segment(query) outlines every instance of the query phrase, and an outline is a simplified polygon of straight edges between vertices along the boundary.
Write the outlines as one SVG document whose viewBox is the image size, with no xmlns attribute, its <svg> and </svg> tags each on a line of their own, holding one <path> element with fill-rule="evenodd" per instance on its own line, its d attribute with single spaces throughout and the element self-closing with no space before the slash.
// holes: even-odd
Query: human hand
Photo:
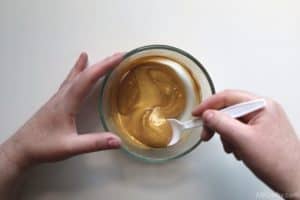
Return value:
<svg viewBox="0 0 300 200">
<path fill-rule="evenodd" d="M 231 105 L 258 98 L 257 96 L 243 91 L 226 90 L 209 98 L 202 103 L 193 111 L 193 115 L 198 116 L 202 116 L 206 128 L 202 135 L 202 140 L 207 141 L 213 136 L 215 130 L 220 136 L 225 152 L 234 154 L 238 160 L 242 160 L 254 173 L 257 177 L 261 179 L 273 189 L 281 194 L 292 195 L 300 192 L 300 147 L 298 138 L 285 113 L 281 106 L 271 99 L 266 99 L 267 103 L 265 108 L 240 119 L 234 119 L 223 113 L 217 110 Z"/>
<path fill-rule="evenodd" d="M 56 161 L 68 158 L 75 155 L 107 149 L 119 148 L 120 144 L 120 139 L 115 135 L 111 133 L 91 133 L 78 135 L 75 122 L 75 117 L 78 112 L 83 101 L 98 79 L 102 76 L 109 70 L 120 62 L 123 56 L 122 53 L 115 54 L 92 66 L 87 69 L 87 63 L 88 59 L 87 54 L 82 53 L 78 59 L 75 65 L 59 89 L 49 101 L 28 121 L 16 133 L 0 146 L 1 154 L 3 154 L 13 163 L 19 168 L 24 168 L 37 163 Z"/>
</svg>

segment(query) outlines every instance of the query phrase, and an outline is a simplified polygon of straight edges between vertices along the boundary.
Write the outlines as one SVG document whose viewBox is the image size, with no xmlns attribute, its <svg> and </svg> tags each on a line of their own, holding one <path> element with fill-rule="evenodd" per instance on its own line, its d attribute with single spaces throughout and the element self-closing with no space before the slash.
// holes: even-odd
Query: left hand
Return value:
<svg viewBox="0 0 300 200">
<path fill-rule="evenodd" d="M 109 149 L 119 148 L 121 141 L 117 136 L 111 133 L 90 133 L 78 135 L 75 122 L 75 115 L 77 114 L 84 99 L 98 79 L 115 66 L 124 58 L 122 53 L 115 54 L 92 66 L 87 68 L 87 64 L 88 58 L 86 53 L 82 53 L 75 65 L 59 89 L 47 103 L 28 121 L 11 137 L 0 146 L 1 154 L 6 156 L 10 162 L 15 164 L 19 168 L 27 167 L 37 163 L 57 161 L 65 159 L 75 155 L 102 150 Z"/>
</svg>

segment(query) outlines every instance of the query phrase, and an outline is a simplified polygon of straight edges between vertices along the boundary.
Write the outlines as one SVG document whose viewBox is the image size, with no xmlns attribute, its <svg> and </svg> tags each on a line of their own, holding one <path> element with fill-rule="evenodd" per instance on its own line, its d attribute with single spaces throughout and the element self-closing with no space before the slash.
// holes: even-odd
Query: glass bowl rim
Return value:
<svg viewBox="0 0 300 200">
<path fill-rule="evenodd" d="M 173 46 L 158 44 L 151 44 L 153 45 L 148 45 L 136 48 L 128 52 L 124 55 L 123 60 L 139 52 L 156 49 L 160 49 L 174 51 L 185 56 L 193 61 L 202 71 L 204 75 L 208 81 L 212 94 L 215 94 L 215 87 L 211 78 L 209 74 L 202 64 L 194 57 L 190 54 L 185 51 Z M 200 144 L 202 140 L 200 139 L 194 145 L 190 147 L 186 150 L 176 155 L 164 158 L 159 159 L 155 159 L 147 157 L 145 157 L 139 154 L 132 152 L 122 145 L 121 144 L 121 149 L 125 152 L 130 156 L 149 163 L 160 163 L 176 159 L 183 156 L 187 154 L 193 150 Z M 105 131 L 110 131 L 107 126 L 106 123 L 102 110 L 103 103 L 102 98 L 104 94 L 105 85 L 109 78 L 111 73 L 112 73 L 113 69 L 109 72 L 108 72 L 103 81 L 100 91 L 99 101 L 98 106 L 98 110 L 100 117 L 101 122 Z"/>
</svg>

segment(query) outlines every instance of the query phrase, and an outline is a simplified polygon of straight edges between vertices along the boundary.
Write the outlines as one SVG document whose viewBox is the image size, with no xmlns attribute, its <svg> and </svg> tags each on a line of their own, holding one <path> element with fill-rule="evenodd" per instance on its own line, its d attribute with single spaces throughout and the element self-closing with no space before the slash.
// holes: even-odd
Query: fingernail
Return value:
<svg viewBox="0 0 300 200">
<path fill-rule="evenodd" d="M 120 146 L 120 144 L 121 144 L 119 140 L 113 138 L 109 138 L 107 141 L 108 146 L 112 148 L 116 148 Z"/>
<path fill-rule="evenodd" d="M 197 110 L 196 109 L 192 111 L 192 115 L 194 116 L 197 115 Z"/>
<path fill-rule="evenodd" d="M 200 111 L 199 106 L 195 107 L 192 111 L 192 115 L 199 115 L 200 114 L 199 111 L 199 109 Z"/>
</svg>

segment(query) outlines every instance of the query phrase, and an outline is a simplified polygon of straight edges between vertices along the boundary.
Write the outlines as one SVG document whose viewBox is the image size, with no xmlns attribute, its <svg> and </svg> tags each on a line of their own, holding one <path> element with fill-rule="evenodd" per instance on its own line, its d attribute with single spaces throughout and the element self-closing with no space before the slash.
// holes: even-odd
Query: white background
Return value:
<svg viewBox="0 0 300 200">
<path fill-rule="evenodd" d="M 8 0 L 0 0 L 0 87 L 1 91 L 0 106 L 0 136 L 1 142 L 7 138 L 39 108 L 57 89 L 81 51 L 87 51 L 92 63 L 116 51 L 127 51 L 143 45 L 156 43 L 172 45 L 186 50 L 200 60 L 210 73 L 218 91 L 228 88 L 239 88 L 274 98 L 283 105 L 296 129 L 300 134 L 300 96 L 298 87 L 300 83 L 300 22 L 299 1 L 295 0 L 175 0 L 81 0 L 28 0 L 24 1 Z M 269 189 L 254 176 L 242 163 L 235 161 L 233 157 L 224 153 L 218 137 L 215 137 L 211 142 L 200 145 L 196 150 L 181 159 L 161 165 L 150 165 L 132 159 L 120 151 L 102 152 L 77 157 L 63 162 L 40 166 L 33 171 L 22 190 L 23 199 L 33 200 L 38 199 L 45 200 L 62 199 L 66 200 L 97 199 L 206 199 L 255 199 L 260 192 L 269 193 Z M 96 110 L 96 96 L 93 96 L 83 109 L 79 122 L 82 131 L 99 129 L 99 122 Z"/>
</svg>

